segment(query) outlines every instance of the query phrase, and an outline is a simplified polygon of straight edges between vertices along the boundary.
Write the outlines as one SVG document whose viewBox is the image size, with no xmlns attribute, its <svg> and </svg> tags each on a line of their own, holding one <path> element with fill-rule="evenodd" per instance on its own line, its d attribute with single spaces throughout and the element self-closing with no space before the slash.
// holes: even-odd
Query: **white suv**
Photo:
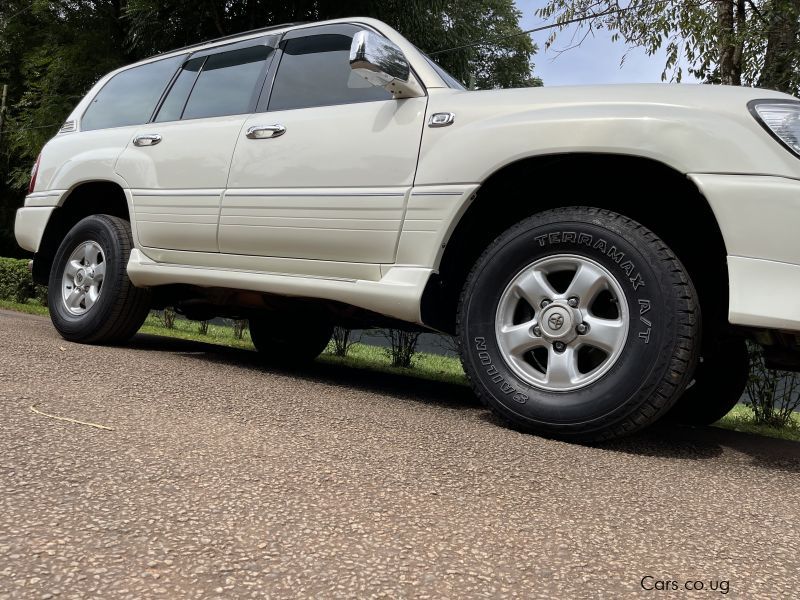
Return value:
<svg viewBox="0 0 800 600">
<path fill-rule="evenodd" d="M 653 85 L 468 91 L 389 26 L 366 18 L 270 28 L 178 50 L 114 71 L 97 83 L 42 152 L 15 229 L 20 246 L 35 253 L 33 278 L 48 285 L 50 314 L 59 333 L 69 340 L 91 343 L 119 342 L 133 336 L 150 308 L 172 306 L 192 320 L 218 316 L 249 318 L 254 345 L 270 360 L 293 363 L 314 358 L 327 345 L 333 324 L 428 328 L 457 335 L 465 371 L 487 406 L 520 428 L 571 439 L 606 439 L 638 430 L 667 414 L 691 423 L 711 423 L 740 397 L 748 368 L 746 336 L 766 347 L 771 364 L 797 367 L 800 324 L 800 103 L 790 96 L 763 90 L 711 86 Z"/>
</svg>

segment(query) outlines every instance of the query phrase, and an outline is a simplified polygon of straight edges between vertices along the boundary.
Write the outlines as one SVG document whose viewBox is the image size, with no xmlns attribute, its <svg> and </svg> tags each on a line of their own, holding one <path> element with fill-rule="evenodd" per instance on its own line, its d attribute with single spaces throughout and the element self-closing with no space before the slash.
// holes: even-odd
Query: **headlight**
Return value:
<svg viewBox="0 0 800 600">
<path fill-rule="evenodd" d="M 756 100 L 748 104 L 751 112 L 765 129 L 797 155 L 800 156 L 800 102 L 773 100 Z"/>
</svg>

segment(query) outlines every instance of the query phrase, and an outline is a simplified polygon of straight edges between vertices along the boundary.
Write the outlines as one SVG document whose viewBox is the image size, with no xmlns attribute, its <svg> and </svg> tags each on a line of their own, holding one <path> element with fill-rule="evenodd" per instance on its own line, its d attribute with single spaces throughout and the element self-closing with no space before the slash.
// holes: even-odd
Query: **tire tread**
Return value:
<svg viewBox="0 0 800 600">
<path fill-rule="evenodd" d="M 96 214 L 86 218 L 74 226 L 73 231 L 90 219 L 100 221 L 111 233 L 120 245 L 120 251 L 117 256 L 107 256 L 106 260 L 117 261 L 117 271 L 120 275 L 119 286 L 101 324 L 97 327 L 87 327 L 85 333 L 75 332 L 61 334 L 71 341 L 90 344 L 115 344 L 127 341 L 139 330 L 149 311 L 151 294 L 149 288 L 136 288 L 126 275 L 127 261 L 133 247 L 133 241 L 130 223 L 118 217 L 105 214 Z M 51 273 L 50 286 L 61 277 Z M 60 268 L 55 261 L 52 269 Z"/>
<path fill-rule="evenodd" d="M 487 399 L 487 392 L 471 371 L 462 334 L 465 303 L 473 292 L 471 285 L 489 255 L 509 239 L 530 228 L 532 223 L 552 218 L 574 219 L 579 218 L 602 219 L 604 227 L 613 222 L 622 230 L 635 233 L 658 254 L 664 272 L 671 274 L 675 297 L 683 306 L 673 315 L 678 318 L 674 352 L 662 353 L 656 369 L 666 367 L 665 372 L 669 375 L 641 389 L 639 394 L 648 398 L 617 423 L 614 414 L 592 423 L 591 430 L 581 431 L 571 426 L 549 426 L 553 435 L 583 442 L 601 442 L 636 432 L 655 422 L 670 410 L 688 384 L 698 360 L 701 313 L 694 287 L 679 259 L 657 235 L 634 220 L 609 210 L 583 206 L 572 206 L 543 211 L 521 221 L 504 232 L 487 247 L 470 270 L 459 298 L 456 319 L 457 343 L 463 366 L 473 391 L 484 405 L 503 421 L 516 426 Z"/>
</svg>

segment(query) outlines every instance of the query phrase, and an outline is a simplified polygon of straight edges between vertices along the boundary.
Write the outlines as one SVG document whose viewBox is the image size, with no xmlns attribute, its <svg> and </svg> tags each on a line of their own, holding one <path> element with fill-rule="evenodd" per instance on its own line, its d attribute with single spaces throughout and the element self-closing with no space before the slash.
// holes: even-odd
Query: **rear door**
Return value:
<svg viewBox="0 0 800 600">
<path fill-rule="evenodd" d="M 277 67 L 270 95 L 263 94 L 257 113 L 247 119 L 236 146 L 227 189 L 221 205 L 219 232 L 220 251 L 225 253 L 363 263 L 393 263 L 407 195 L 413 184 L 426 106 L 427 97 L 395 100 L 384 89 L 372 86 L 352 72 L 348 63 L 352 37 L 362 27 L 346 24 L 305 28 L 289 32 L 282 40 L 275 61 Z"/>
<path fill-rule="evenodd" d="M 220 202 L 226 183 L 234 148 L 247 116 L 255 109 L 277 38 L 264 37 L 194 53 L 184 62 L 152 121 L 139 129 L 117 162 L 116 170 L 128 183 L 132 192 L 139 242 L 144 247 L 190 251 L 218 252 L 217 231 Z"/>
</svg>

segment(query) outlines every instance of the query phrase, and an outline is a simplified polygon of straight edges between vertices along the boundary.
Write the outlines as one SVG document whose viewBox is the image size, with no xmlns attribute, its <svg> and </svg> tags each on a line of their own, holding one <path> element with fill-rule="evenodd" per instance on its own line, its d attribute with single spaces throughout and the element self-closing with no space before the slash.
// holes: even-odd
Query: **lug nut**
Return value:
<svg viewBox="0 0 800 600">
<path fill-rule="evenodd" d="M 534 326 L 532 331 L 534 336 L 540 337 L 541 335 L 541 330 L 539 326 Z"/>
<path fill-rule="evenodd" d="M 562 342 L 555 342 L 554 345 L 554 349 L 558 352 L 562 352 L 566 349 L 566 345 Z"/>
<path fill-rule="evenodd" d="M 588 325 L 584 323 L 581 323 L 576 326 L 576 330 L 578 334 L 582 335 L 587 333 L 589 329 Z"/>
<path fill-rule="evenodd" d="M 545 299 L 541 301 L 540 306 L 542 308 L 544 308 L 548 306 L 552 302 L 548 299 Z"/>
<path fill-rule="evenodd" d="M 573 308 L 577 307 L 579 303 L 579 299 L 577 297 L 573 297 L 568 299 L 568 305 Z"/>
</svg>

